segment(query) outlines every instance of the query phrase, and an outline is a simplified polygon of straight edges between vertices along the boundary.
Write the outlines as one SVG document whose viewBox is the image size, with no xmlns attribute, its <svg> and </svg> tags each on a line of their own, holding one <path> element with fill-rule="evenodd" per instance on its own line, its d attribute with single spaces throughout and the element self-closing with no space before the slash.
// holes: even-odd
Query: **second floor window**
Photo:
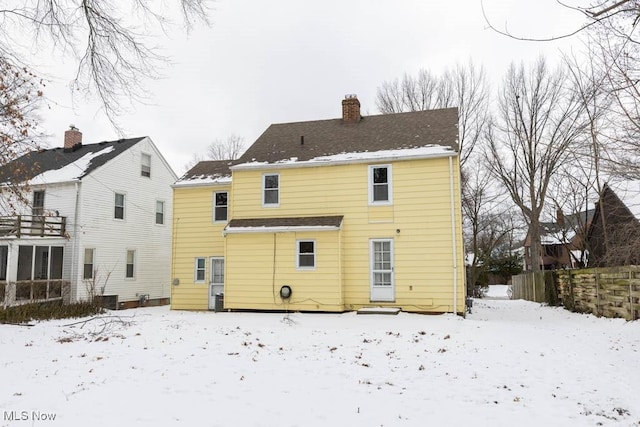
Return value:
<svg viewBox="0 0 640 427">
<path fill-rule="evenodd" d="M 263 177 L 263 205 L 272 206 L 277 206 L 279 203 L 279 174 L 264 174 Z"/>
<path fill-rule="evenodd" d="M 392 200 L 391 169 L 391 165 L 381 165 L 377 166 L 369 166 L 369 200 L 370 204 L 390 204 Z"/>
<path fill-rule="evenodd" d="M 156 207 L 155 220 L 156 224 L 164 224 L 164 201 L 156 201 Z"/>
<path fill-rule="evenodd" d="M 117 219 L 124 219 L 125 211 L 125 195 L 120 193 L 115 193 L 114 214 L 114 218 Z"/>
<path fill-rule="evenodd" d="M 143 154 L 145 153 L 141 154 L 141 176 L 146 177 L 150 177 L 151 173 L 151 156 L 148 154 Z"/>
<path fill-rule="evenodd" d="M 44 203 L 45 191 L 34 191 L 33 195 L 32 210 L 32 215 L 35 216 L 39 216 L 43 215 L 44 211 Z"/>
<path fill-rule="evenodd" d="M 214 192 L 214 221 L 226 221 L 228 217 L 228 192 Z"/>
</svg>

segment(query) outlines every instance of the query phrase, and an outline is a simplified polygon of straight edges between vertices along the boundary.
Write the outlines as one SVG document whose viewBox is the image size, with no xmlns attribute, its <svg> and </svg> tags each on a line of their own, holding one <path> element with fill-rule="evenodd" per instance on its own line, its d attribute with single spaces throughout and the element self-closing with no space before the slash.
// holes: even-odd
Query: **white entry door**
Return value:
<svg viewBox="0 0 640 427">
<path fill-rule="evenodd" d="M 370 242 L 370 280 L 371 284 L 370 299 L 373 302 L 391 302 L 395 301 L 394 271 L 393 248 L 393 239 L 372 239 Z"/>
<path fill-rule="evenodd" d="M 215 257 L 210 259 L 210 267 L 209 290 L 209 309 L 215 309 L 215 298 L 216 294 L 224 293 L 224 257 Z"/>
</svg>

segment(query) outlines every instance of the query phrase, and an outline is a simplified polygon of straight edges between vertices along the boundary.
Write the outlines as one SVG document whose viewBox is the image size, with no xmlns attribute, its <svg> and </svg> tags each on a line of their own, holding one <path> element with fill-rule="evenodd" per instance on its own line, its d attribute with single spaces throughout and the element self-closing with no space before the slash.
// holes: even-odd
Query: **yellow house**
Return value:
<svg viewBox="0 0 640 427">
<path fill-rule="evenodd" d="M 174 283 L 172 295 L 172 308 L 212 309 L 216 293 L 224 293 L 224 309 L 251 310 L 347 311 L 367 307 L 392 307 L 415 312 L 463 312 L 465 301 L 459 162 L 457 147 L 457 108 L 361 117 L 359 99 L 348 96 L 342 103 L 343 117 L 338 119 L 271 125 L 241 157 L 230 165 L 232 180 L 204 179 L 206 185 L 187 184 L 197 173 L 191 171 L 174 186 Z M 216 207 L 212 197 L 223 190 L 228 196 L 228 221 L 224 226 L 211 220 Z M 224 267 L 224 275 L 216 274 L 215 259 Z"/>
</svg>

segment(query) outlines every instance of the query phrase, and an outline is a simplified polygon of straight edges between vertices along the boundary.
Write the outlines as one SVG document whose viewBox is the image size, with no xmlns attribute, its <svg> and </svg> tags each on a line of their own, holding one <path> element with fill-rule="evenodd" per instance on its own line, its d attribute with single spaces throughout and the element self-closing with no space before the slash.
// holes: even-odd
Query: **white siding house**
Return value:
<svg viewBox="0 0 640 427">
<path fill-rule="evenodd" d="M 71 301 L 81 301 L 102 295 L 113 308 L 136 306 L 142 304 L 166 304 L 169 300 L 171 251 L 172 197 L 171 184 L 177 179 L 175 174 L 149 137 L 134 138 L 83 145 L 81 132 L 74 128 L 65 132 L 65 147 L 30 153 L 16 160 L 20 167 L 0 167 L 0 183 L 25 182 L 24 195 L 27 202 L 10 212 L 1 213 L 0 226 L 0 300 L 5 306 L 28 301 L 65 297 Z"/>
</svg>

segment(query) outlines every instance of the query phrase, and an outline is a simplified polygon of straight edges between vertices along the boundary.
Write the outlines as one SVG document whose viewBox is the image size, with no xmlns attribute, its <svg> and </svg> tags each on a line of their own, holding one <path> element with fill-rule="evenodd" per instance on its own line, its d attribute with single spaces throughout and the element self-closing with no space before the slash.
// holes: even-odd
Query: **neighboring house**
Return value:
<svg viewBox="0 0 640 427">
<path fill-rule="evenodd" d="M 550 270 L 568 268 L 577 268 L 586 266 L 588 252 L 584 242 L 587 231 L 596 210 L 592 209 L 569 215 L 564 215 L 561 209 L 557 209 L 556 222 L 540 222 L 542 232 L 540 236 L 541 249 L 540 260 L 542 270 Z M 530 235 L 527 234 L 524 244 L 524 256 L 525 270 L 532 270 L 531 253 L 532 247 Z"/>
<path fill-rule="evenodd" d="M 337 119 L 271 125 L 244 154 L 230 165 L 231 179 L 225 163 L 200 163 L 174 185 L 174 243 L 172 308 L 191 309 L 214 308 L 216 294 L 224 293 L 224 308 L 235 310 L 293 310 L 338 312 L 366 307 L 389 306 L 417 312 L 465 312 L 464 247 L 462 237 L 460 174 L 457 138 L 458 111 L 454 108 L 428 111 L 361 117 L 358 98 L 348 97 L 342 101 L 343 118 Z M 227 224 L 215 215 L 223 205 L 217 196 L 225 192 Z"/>
<path fill-rule="evenodd" d="M 170 288 L 172 205 L 172 185 L 176 176 L 149 137 L 141 137 L 83 145 L 80 131 L 73 127 L 65 133 L 64 147 L 31 152 L 0 168 L 0 183 L 20 183 L 26 203 L 17 202 L 16 211 L 2 213 L 0 221 L 0 298 L 5 306 L 28 301 L 65 297 L 70 301 L 81 301 L 102 295 L 106 304 L 114 308 L 151 304 L 168 303 Z"/>
<path fill-rule="evenodd" d="M 598 267 L 608 267 L 640 264 L 640 206 L 640 184 L 630 181 L 611 185 L 617 186 L 615 192 L 609 184 L 604 185 L 601 197 L 596 206 L 593 220 L 587 234 L 590 251 L 589 261 L 588 265 Z"/>
</svg>

